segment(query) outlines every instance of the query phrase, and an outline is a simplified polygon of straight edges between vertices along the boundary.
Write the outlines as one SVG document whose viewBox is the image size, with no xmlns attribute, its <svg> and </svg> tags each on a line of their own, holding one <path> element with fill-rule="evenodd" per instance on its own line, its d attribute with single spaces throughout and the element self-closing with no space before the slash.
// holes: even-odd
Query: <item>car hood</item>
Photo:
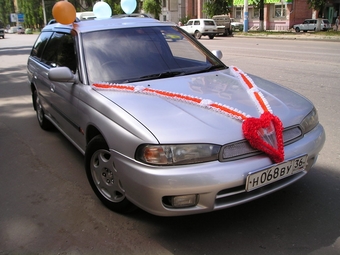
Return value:
<svg viewBox="0 0 340 255">
<path fill-rule="evenodd" d="M 177 100 L 156 95 L 124 91 L 109 90 L 98 90 L 102 95 L 119 106 L 136 119 L 150 131 L 160 143 L 209 143 L 222 144 L 243 139 L 242 126 L 242 121 L 230 117 L 223 113 L 181 100 Z M 235 108 L 253 117 L 259 117 L 260 113 L 238 79 L 230 75 L 228 70 L 162 79 L 146 81 L 135 83 L 129 85 L 155 89 L 210 100 L 216 103 Z M 313 106 L 308 100 L 290 90 L 255 76 L 250 76 L 268 101 L 274 115 L 280 118 L 284 127 L 299 124 L 306 115 L 312 110 Z"/>
</svg>

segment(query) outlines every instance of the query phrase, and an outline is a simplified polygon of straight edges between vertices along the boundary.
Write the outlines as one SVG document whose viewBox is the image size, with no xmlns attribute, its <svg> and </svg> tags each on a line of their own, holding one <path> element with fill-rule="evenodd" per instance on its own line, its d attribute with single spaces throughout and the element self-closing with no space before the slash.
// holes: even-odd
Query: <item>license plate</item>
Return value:
<svg viewBox="0 0 340 255">
<path fill-rule="evenodd" d="M 263 170 L 257 172 L 249 173 L 246 180 L 246 191 L 251 191 L 279 180 L 304 170 L 307 164 L 307 160 L 308 156 L 304 154 L 304 156 L 299 157 L 282 163 Z"/>
</svg>

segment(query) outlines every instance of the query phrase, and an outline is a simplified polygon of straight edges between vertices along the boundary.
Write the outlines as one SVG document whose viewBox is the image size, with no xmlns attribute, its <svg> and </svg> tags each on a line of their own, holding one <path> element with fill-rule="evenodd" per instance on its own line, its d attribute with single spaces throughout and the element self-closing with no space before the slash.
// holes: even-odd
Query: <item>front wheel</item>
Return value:
<svg viewBox="0 0 340 255">
<path fill-rule="evenodd" d="M 298 27 L 296 27 L 295 30 L 298 34 L 300 32 L 300 28 Z"/>
<path fill-rule="evenodd" d="M 85 167 L 88 180 L 92 188 L 96 195 L 107 208 L 119 213 L 125 213 L 133 211 L 136 207 L 129 201 L 127 199 L 125 195 L 125 191 L 122 183 L 119 177 L 119 173 L 116 168 L 114 162 L 112 155 L 111 155 L 107 144 L 102 136 L 98 135 L 91 140 L 86 148 L 85 157 Z"/>
<path fill-rule="evenodd" d="M 214 37 L 214 35 L 209 35 L 209 39 L 213 39 Z"/>
</svg>

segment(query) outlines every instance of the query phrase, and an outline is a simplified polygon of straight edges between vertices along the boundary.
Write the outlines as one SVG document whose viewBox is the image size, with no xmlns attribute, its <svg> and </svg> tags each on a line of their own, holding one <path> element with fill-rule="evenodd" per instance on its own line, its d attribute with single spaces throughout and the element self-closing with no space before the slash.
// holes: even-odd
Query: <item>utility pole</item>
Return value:
<svg viewBox="0 0 340 255">
<path fill-rule="evenodd" d="M 248 0 L 244 0 L 244 21 L 243 32 L 248 32 L 248 22 L 249 18 L 248 9 Z"/>
</svg>

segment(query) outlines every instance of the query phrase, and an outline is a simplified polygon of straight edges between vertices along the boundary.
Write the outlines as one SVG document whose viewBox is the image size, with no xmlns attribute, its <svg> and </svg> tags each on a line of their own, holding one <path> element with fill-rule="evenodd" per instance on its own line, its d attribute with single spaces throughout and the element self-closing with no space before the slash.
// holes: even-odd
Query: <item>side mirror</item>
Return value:
<svg viewBox="0 0 340 255">
<path fill-rule="evenodd" d="M 60 82 L 64 82 L 77 83 L 78 81 L 78 80 L 71 70 L 67 67 L 57 67 L 49 70 L 48 74 L 48 78 L 52 81 Z"/>
<path fill-rule="evenodd" d="M 222 59 L 223 55 L 224 54 L 220 51 L 222 50 L 214 50 L 212 51 L 213 55 L 215 55 L 218 59 Z"/>
</svg>

